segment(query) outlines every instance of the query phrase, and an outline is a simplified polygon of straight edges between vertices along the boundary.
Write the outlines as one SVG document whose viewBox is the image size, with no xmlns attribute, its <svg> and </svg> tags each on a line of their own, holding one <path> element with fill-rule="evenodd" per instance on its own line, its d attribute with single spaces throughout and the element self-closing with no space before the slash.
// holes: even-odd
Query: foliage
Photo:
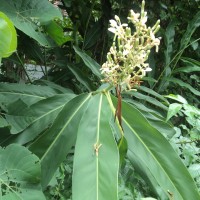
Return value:
<svg viewBox="0 0 200 200">
<path fill-rule="evenodd" d="M 0 35 L 1 39 L 0 46 L 0 64 L 1 62 L 1 58 L 8 57 L 16 50 L 17 44 L 17 38 L 16 31 L 13 24 L 7 16 L 2 12 L 0 12 Z"/>
<path fill-rule="evenodd" d="M 34 1 L 22 0 L 17 2 L 11 1 L 2 1 L 0 8 L 13 22 L 17 29 L 18 39 L 17 53 L 3 60 L 1 68 L 0 80 L 7 83 L 0 83 L 0 143 L 1 147 L 0 160 L 8 160 L 2 164 L 1 191 L 2 199 L 13 199 L 19 192 L 19 198 L 28 200 L 37 195 L 37 199 L 118 199 L 122 200 L 129 199 L 171 199 L 195 200 L 200 199 L 198 191 L 200 187 L 199 164 L 199 111 L 197 107 L 199 103 L 199 51 L 198 34 L 199 22 L 198 1 L 166 1 L 146 2 L 150 24 L 154 24 L 157 19 L 161 17 L 161 50 L 158 55 L 152 50 L 148 61 L 152 70 L 149 76 L 143 78 L 143 86 L 138 86 L 136 91 L 122 91 L 122 125 L 115 116 L 117 102 L 115 89 L 106 84 L 101 84 L 102 75 L 99 68 L 105 61 L 107 52 L 112 43 L 112 35 L 107 31 L 109 20 L 118 14 L 123 24 L 129 9 L 140 10 L 140 1 L 127 1 L 126 4 L 119 0 L 107 1 L 86 1 L 74 0 L 52 1 L 58 4 L 62 12 L 47 0 Z M 29 75 L 25 66 L 31 63 L 44 66 L 42 79 L 33 81 Z M 11 27 L 11 33 L 6 35 L 1 30 L 4 54 L 15 51 L 16 38 L 12 44 L 10 35 L 14 34 Z M 177 100 L 177 93 L 184 97 L 178 96 L 178 103 L 171 103 L 171 99 L 163 96 L 172 93 L 176 95 L 169 97 Z M 23 171 L 7 173 L 8 169 L 13 166 Z M 6 40 L 13 45 L 11 49 L 6 49 Z M 4 24 L 11 25 L 7 17 L 3 17 Z M 197 13 L 192 17 L 188 11 Z M 21 173 L 27 170 L 32 175 Z M 16 187 L 12 192 L 6 184 L 12 189 Z"/>
<path fill-rule="evenodd" d="M 12 144 L 3 149 L 2 147 L 0 150 L 0 160 L 1 164 L 0 169 L 0 182 L 1 188 L 0 186 L 1 199 L 15 199 L 17 200 L 22 199 L 34 199 L 36 198 L 40 200 L 46 199 L 41 190 L 40 178 L 41 172 L 40 163 L 38 158 L 34 155 L 26 148 L 16 144 Z"/>
</svg>

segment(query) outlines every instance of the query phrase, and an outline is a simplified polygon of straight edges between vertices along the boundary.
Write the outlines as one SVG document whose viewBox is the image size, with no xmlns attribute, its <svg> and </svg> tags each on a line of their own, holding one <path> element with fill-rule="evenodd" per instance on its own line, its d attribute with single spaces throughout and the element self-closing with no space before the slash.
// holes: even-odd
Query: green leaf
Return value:
<svg viewBox="0 0 200 200">
<path fill-rule="evenodd" d="M 169 105 L 169 107 L 166 120 L 167 121 L 172 117 L 176 115 L 181 109 L 182 108 L 182 104 L 174 103 L 173 103 Z"/>
<path fill-rule="evenodd" d="M 163 96 L 151 89 L 144 86 L 140 86 L 136 89 L 139 91 L 142 91 L 152 96 L 157 99 L 158 99 L 162 102 L 165 102 L 165 104 L 169 104 L 169 103 L 164 96 Z"/>
<path fill-rule="evenodd" d="M 6 105 L 19 99 L 23 100 L 28 105 L 30 105 L 38 101 L 54 95 L 57 94 L 62 93 L 47 86 L 41 86 L 20 84 L 12 83 L 14 84 L 6 83 L 0 83 L 0 103 L 2 103 Z"/>
<path fill-rule="evenodd" d="M 181 58 L 181 59 L 183 62 L 185 66 L 186 67 L 180 67 L 174 70 L 173 73 L 185 72 L 186 73 L 195 72 L 199 72 L 200 70 L 200 62 L 196 60 L 189 58 Z"/>
<path fill-rule="evenodd" d="M 69 35 L 65 35 L 65 34 L 62 27 L 57 23 L 55 22 L 57 21 L 52 21 L 45 26 L 45 31 L 47 31 L 49 36 L 60 46 L 65 43 L 72 40 L 72 39 Z"/>
<path fill-rule="evenodd" d="M 125 101 L 129 103 L 134 105 L 141 113 L 149 122 L 152 126 L 162 133 L 165 137 L 171 138 L 175 133 L 175 132 L 171 124 L 167 123 L 166 124 L 166 120 L 164 116 L 160 115 L 161 114 L 157 112 L 152 109 L 149 108 L 138 102 L 134 101 L 131 99 L 125 99 Z"/>
<path fill-rule="evenodd" d="M 34 84 L 38 85 L 47 86 L 48 86 L 56 91 L 58 92 L 56 93 L 73 93 L 73 91 L 71 89 L 63 87 L 53 82 L 47 80 L 41 79 L 34 81 Z"/>
<path fill-rule="evenodd" d="M 183 104 L 187 104 L 188 103 L 186 99 L 179 95 L 170 94 L 165 96 L 167 98 L 169 98 L 175 100 Z"/>
<path fill-rule="evenodd" d="M 94 60 L 90 57 L 84 52 L 79 48 L 74 46 L 74 49 L 76 53 L 80 56 L 87 67 L 99 78 L 101 78 L 102 74 L 101 76 L 100 68 L 101 68 L 99 64 Z"/>
<path fill-rule="evenodd" d="M 72 66 L 68 65 L 68 67 L 72 73 L 73 73 L 77 80 L 81 83 L 90 91 L 94 91 L 95 89 L 95 88 L 92 82 L 86 75 L 86 74 L 83 73 L 80 69 L 75 66 Z"/>
<path fill-rule="evenodd" d="M 127 140 L 128 144 L 128 157 L 134 166 L 141 174 L 146 181 L 150 182 L 154 189 L 161 199 L 167 199 L 170 193 L 172 194 L 174 199 L 183 200 L 196 200 L 200 198 L 200 197 L 195 184 L 191 176 L 186 168 L 172 147 L 162 134 L 150 125 L 146 119 L 141 114 L 138 110 L 126 103 L 122 103 L 123 111 L 123 124 L 125 136 Z"/>
<path fill-rule="evenodd" d="M 62 18 L 62 15 L 60 11 L 52 5 L 49 1 L 45 0 L 23 0 L 13 1 L 1 0 L 1 5 L 0 10 L 4 12 L 13 22 L 16 27 L 17 28 L 26 34 L 40 43 L 41 45 L 49 47 L 54 46 L 54 43 L 43 33 L 40 30 L 42 24 L 46 24 L 48 23 L 55 18 Z"/>
<path fill-rule="evenodd" d="M 190 41 L 191 39 L 191 37 L 195 31 L 200 25 L 200 11 L 196 13 L 193 18 L 188 24 L 187 29 L 182 38 L 181 41 L 180 47 L 180 51 L 184 50 Z"/>
<path fill-rule="evenodd" d="M 42 192 L 41 186 L 40 184 L 41 168 L 40 164 L 39 159 L 24 147 L 14 144 L 7 146 L 5 149 L 1 148 L 0 149 L 0 192 L 2 200 L 36 200 L 34 199 L 42 200 L 46 200 Z"/>
<path fill-rule="evenodd" d="M 34 142 L 30 145 L 29 149 L 41 158 L 42 172 L 42 185 L 44 189 L 51 179 L 53 175 L 62 161 L 64 160 L 66 156 L 69 152 L 73 145 L 75 145 L 76 137 L 77 132 L 79 123 L 86 105 L 92 94 L 84 94 L 76 97 L 71 100 L 64 106 L 62 110 L 58 115 L 51 127 L 47 130 Z M 53 163 L 52 161 L 53 158 Z"/>
<path fill-rule="evenodd" d="M 189 84 L 184 82 L 181 80 L 177 78 L 169 77 L 170 78 L 166 78 L 164 79 L 175 84 L 177 84 L 182 87 L 189 89 L 192 93 L 198 96 L 200 96 L 200 92 L 194 88 Z"/>
<path fill-rule="evenodd" d="M 141 100 L 143 100 L 164 110 L 167 110 L 167 107 L 162 103 L 153 97 L 152 97 L 148 95 L 146 95 L 136 91 L 128 91 L 123 93 L 131 95 Z"/>
<path fill-rule="evenodd" d="M 92 47 L 93 46 L 98 43 L 98 41 L 101 36 L 103 29 L 102 25 L 102 21 L 100 20 L 98 20 L 89 30 L 85 36 L 84 43 L 83 49 L 84 47 L 84 49 L 88 49 Z"/>
<path fill-rule="evenodd" d="M 110 120 L 113 116 L 106 97 L 102 94 L 98 94 L 92 97 L 84 114 L 80 123 L 78 133 L 76 145 L 75 149 L 74 166 L 73 182 L 72 187 L 73 200 L 80 200 L 84 199 L 91 200 L 103 200 L 107 199 L 118 200 L 117 196 L 119 159 L 117 145 L 110 126 Z"/>
<path fill-rule="evenodd" d="M 12 22 L 4 13 L 0 12 L 0 39 L 1 37 L 0 44 L 0 58 L 8 57 L 9 56 L 16 50 L 17 46 L 17 36 L 16 31 Z"/>
<path fill-rule="evenodd" d="M 54 121 L 58 114 L 64 106 L 68 101 L 75 97 L 75 95 L 73 94 L 65 94 L 61 95 L 56 95 L 40 101 L 32 105 L 28 108 L 23 109 L 16 115 L 7 117 L 7 122 L 15 128 L 19 127 L 17 133 L 21 131 L 24 131 L 18 135 L 14 140 L 13 142 L 21 144 L 24 144 L 32 140 L 37 136 L 44 130 Z M 17 132 L 13 133 L 11 128 L 12 135 L 13 134 Z"/>
<path fill-rule="evenodd" d="M 174 39 L 175 35 L 175 25 L 176 25 L 174 21 L 171 21 L 167 27 L 165 32 L 164 43 L 165 41 L 166 50 L 164 51 L 165 57 L 165 67 L 168 68 L 169 68 L 169 65 L 171 61 L 171 57 L 173 52 Z M 168 71 L 167 69 L 164 70 Z"/>
</svg>

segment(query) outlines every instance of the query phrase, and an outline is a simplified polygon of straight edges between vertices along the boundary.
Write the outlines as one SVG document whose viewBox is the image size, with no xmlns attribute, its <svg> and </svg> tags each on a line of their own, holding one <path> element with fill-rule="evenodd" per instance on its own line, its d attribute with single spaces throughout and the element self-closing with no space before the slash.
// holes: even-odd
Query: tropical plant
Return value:
<svg viewBox="0 0 200 200">
<path fill-rule="evenodd" d="M 9 62 L 15 63 L 17 67 L 21 68 L 27 77 L 23 80 L 32 84 L 12 83 L 0 83 L 0 107 L 1 111 L 0 126 L 0 144 L 3 148 L 0 153 L 1 165 L 1 189 L 2 199 L 31 199 L 32 194 L 37 195 L 37 199 L 86 199 L 126 199 L 130 198 L 147 199 L 161 199 L 196 200 L 200 198 L 196 184 L 174 148 L 169 141 L 175 134 L 172 123 L 165 121 L 169 103 L 167 99 L 153 90 L 144 86 L 139 86 L 142 79 L 148 70 L 148 65 L 143 65 L 148 57 L 142 57 L 142 63 L 130 72 L 134 73 L 138 71 L 139 79 L 135 80 L 126 73 L 121 75 L 119 66 L 117 74 L 121 81 L 111 83 L 106 73 L 104 74 L 108 83 L 100 84 L 103 78 L 102 71 L 106 72 L 105 68 L 106 64 L 101 67 L 91 56 L 101 63 L 106 63 L 105 59 L 109 46 L 112 42 L 107 35 L 108 22 L 111 17 L 105 14 L 109 11 L 127 11 L 129 3 L 121 9 L 117 0 L 112 6 L 108 3 L 96 1 L 63 1 L 63 5 L 71 18 L 63 19 L 58 9 L 46 0 L 35 1 L 23 0 L 16 2 L 2 0 L 0 10 L 6 13 L 18 30 L 19 38 L 18 52 L 6 60 L 3 60 L 2 73 L 4 80 L 12 82 L 22 81 L 20 76 L 13 78 L 5 73 Z M 29 76 L 24 66 L 33 61 L 45 66 L 44 78 L 33 82 Z M 119 54 L 120 46 L 117 46 L 111 57 L 117 55 L 121 65 L 128 60 Z M 148 85 L 153 87 L 154 79 L 147 77 Z M 155 37 L 151 37 L 153 46 L 158 43 Z M 141 14 L 146 24 L 146 15 L 143 10 Z M 14 165 L 21 173 L 11 170 Z M 132 31 L 126 35 L 133 40 Z M 127 86 L 138 90 L 124 90 Z M 10 153 L 15 159 L 6 156 Z M 151 35 L 148 31 L 146 41 Z M 100 35 L 104 35 L 103 40 L 99 39 Z M 73 7 L 74 3 L 78 3 L 78 7 Z M 47 66 L 51 66 L 51 70 L 47 71 Z M 103 7 L 101 14 L 99 4 Z M 139 51 L 142 45 L 139 40 Z M 61 48 L 56 45 L 65 44 Z M 136 184 L 128 186 L 128 182 Z M 79 16 L 84 12 L 83 19 Z M 22 163 L 27 163 L 26 169 Z M 106 25 L 102 30 L 101 24 Z M 30 52 L 25 51 L 28 46 Z M 30 186 L 35 191 L 29 190 Z M 126 178 L 129 173 L 130 179 Z M 116 93 L 113 87 L 117 88 Z M 77 23 L 73 22 L 77 18 Z M 14 65 L 11 70 L 15 70 Z M 20 153 L 16 155 L 16 151 Z"/>
</svg>

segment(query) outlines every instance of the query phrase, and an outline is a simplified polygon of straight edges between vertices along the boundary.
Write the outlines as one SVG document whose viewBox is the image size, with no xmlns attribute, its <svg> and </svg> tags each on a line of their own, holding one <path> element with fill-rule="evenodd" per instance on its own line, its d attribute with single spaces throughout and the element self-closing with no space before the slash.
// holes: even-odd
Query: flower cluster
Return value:
<svg viewBox="0 0 200 200">
<path fill-rule="evenodd" d="M 160 43 L 160 38 L 155 37 L 156 32 L 159 30 L 160 26 L 159 23 L 160 23 L 159 19 L 153 27 L 146 27 L 147 17 L 147 12 L 144 11 L 145 2 L 143 0 L 142 4 L 141 13 L 135 13 L 132 9 L 127 19 L 134 25 L 135 29 L 134 33 L 132 33 L 131 28 L 126 24 L 122 24 L 118 16 L 115 16 L 115 20 L 110 20 L 110 27 L 108 30 L 114 33 L 113 43 L 107 55 L 107 61 L 102 65 L 101 72 L 105 77 L 103 81 L 108 82 L 115 86 L 120 85 L 124 88 L 130 89 L 139 84 L 142 77 L 146 76 L 146 72 L 151 71 L 148 63 L 144 63 L 147 61 L 151 48 L 155 46 L 156 48 L 156 52 L 158 51 L 158 47 Z"/>
</svg>

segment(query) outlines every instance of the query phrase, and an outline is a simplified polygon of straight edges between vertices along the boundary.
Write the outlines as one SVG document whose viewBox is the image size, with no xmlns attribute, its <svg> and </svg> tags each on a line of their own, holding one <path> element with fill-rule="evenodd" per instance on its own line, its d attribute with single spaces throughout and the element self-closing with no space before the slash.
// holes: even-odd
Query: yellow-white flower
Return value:
<svg viewBox="0 0 200 200">
<path fill-rule="evenodd" d="M 156 32 L 160 29 L 159 20 L 155 24 L 152 28 L 146 26 L 147 18 L 147 12 L 144 11 L 144 6 L 145 2 L 143 0 L 142 3 L 141 13 L 135 13 L 132 9 L 129 13 L 128 20 L 135 25 L 135 31 L 133 35 L 131 32 L 131 28 L 126 24 L 121 24 L 120 18 L 117 16 L 115 16 L 115 21 L 114 19 L 110 20 L 110 27 L 108 30 L 115 34 L 114 36 L 113 43 L 107 55 L 107 61 L 102 65 L 101 72 L 105 77 L 103 81 L 108 82 L 114 86 L 120 85 L 124 88 L 132 89 L 141 82 L 140 80 L 145 76 L 147 72 L 151 71 L 151 69 L 146 61 L 147 61 L 151 48 L 155 46 L 156 48 L 156 52 L 158 51 L 158 47 L 160 43 L 160 38 L 155 37 Z"/>
</svg>

